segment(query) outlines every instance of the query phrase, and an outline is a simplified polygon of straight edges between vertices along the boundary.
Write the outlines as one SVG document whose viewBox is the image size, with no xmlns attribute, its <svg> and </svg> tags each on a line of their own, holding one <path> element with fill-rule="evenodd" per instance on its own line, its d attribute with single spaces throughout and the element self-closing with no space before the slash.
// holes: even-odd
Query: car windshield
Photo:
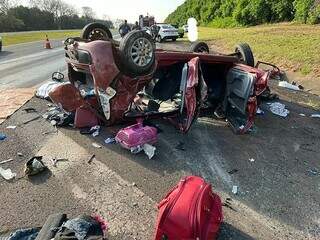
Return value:
<svg viewBox="0 0 320 240">
<path fill-rule="evenodd" d="M 170 25 L 162 25 L 160 26 L 164 29 L 173 29 L 174 27 Z"/>
</svg>

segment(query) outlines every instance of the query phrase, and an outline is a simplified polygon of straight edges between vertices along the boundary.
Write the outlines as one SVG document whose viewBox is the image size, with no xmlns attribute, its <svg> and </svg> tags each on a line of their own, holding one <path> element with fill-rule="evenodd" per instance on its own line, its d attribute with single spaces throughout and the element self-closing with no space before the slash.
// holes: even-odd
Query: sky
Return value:
<svg viewBox="0 0 320 240">
<path fill-rule="evenodd" d="M 147 15 L 147 14 L 155 16 L 156 22 L 163 22 L 166 17 L 180 5 L 186 0 L 63 0 L 66 2 L 77 7 L 79 11 L 83 6 L 88 6 L 92 8 L 100 19 L 105 15 L 109 16 L 111 20 L 120 19 L 127 19 L 128 21 L 133 23 L 138 20 L 139 15 Z"/>
</svg>

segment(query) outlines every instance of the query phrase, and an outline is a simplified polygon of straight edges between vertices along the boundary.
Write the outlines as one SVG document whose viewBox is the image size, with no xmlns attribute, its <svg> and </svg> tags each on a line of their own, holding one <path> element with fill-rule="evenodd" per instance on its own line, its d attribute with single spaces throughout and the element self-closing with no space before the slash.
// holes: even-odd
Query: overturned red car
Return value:
<svg viewBox="0 0 320 240">
<path fill-rule="evenodd" d="M 257 98 L 266 88 L 270 72 L 255 68 L 253 54 L 248 44 L 238 44 L 235 52 L 231 54 L 209 53 L 209 48 L 205 43 L 199 42 L 192 44 L 190 51 L 169 51 L 156 49 L 155 42 L 149 34 L 143 31 L 133 31 L 128 34 L 119 42 L 113 40 L 111 32 L 104 25 L 93 23 L 85 27 L 80 38 L 70 38 L 65 41 L 65 52 L 70 83 L 59 87 L 50 96 L 53 101 L 59 104 L 68 111 L 76 111 L 84 108 L 107 125 L 138 119 L 166 117 L 184 132 L 188 131 L 190 127 L 201 111 L 206 111 L 210 114 L 226 118 L 236 133 L 245 133 L 252 127 L 257 107 Z M 93 93 L 89 97 L 88 93 Z"/>
</svg>

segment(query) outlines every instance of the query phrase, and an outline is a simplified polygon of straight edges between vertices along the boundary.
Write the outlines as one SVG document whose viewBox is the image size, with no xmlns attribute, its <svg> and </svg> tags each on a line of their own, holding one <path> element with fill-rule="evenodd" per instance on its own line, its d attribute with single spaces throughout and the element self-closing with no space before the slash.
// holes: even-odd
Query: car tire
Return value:
<svg viewBox="0 0 320 240">
<path fill-rule="evenodd" d="M 149 73 L 154 68 L 155 62 L 155 51 L 156 47 L 154 41 L 150 35 L 144 31 L 135 30 L 128 33 L 120 42 L 119 50 L 120 50 L 121 61 L 122 69 L 126 75 L 128 75 L 132 77 L 144 75 Z M 143 55 L 139 55 L 141 51 Z M 143 43 L 143 46 L 140 44 Z"/>
<path fill-rule="evenodd" d="M 159 43 L 160 43 L 164 40 L 161 38 L 161 35 L 159 35 L 156 37 L 156 41 Z"/>
<path fill-rule="evenodd" d="M 174 42 L 178 39 L 175 38 L 173 38 L 172 41 Z"/>
<path fill-rule="evenodd" d="M 238 57 L 240 62 L 244 64 L 249 66 L 254 67 L 254 58 L 253 53 L 250 47 L 247 43 L 241 43 L 237 45 L 235 49 L 235 53 L 236 53 Z"/>
<path fill-rule="evenodd" d="M 205 42 L 195 42 L 190 46 L 190 50 L 191 52 L 204 53 L 208 53 L 210 52 L 209 47 Z"/>
<path fill-rule="evenodd" d="M 112 33 L 110 31 L 108 27 L 103 24 L 94 22 L 94 23 L 87 24 L 82 30 L 81 34 L 80 35 L 81 38 L 84 39 L 91 41 L 100 40 L 108 40 L 113 39 Z"/>
</svg>

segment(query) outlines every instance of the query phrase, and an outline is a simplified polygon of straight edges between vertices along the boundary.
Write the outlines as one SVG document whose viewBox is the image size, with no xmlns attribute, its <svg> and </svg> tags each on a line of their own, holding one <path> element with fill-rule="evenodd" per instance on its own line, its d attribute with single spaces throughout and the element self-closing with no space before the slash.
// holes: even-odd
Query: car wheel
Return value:
<svg viewBox="0 0 320 240">
<path fill-rule="evenodd" d="M 83 29 L 80 36 L 82 39 L 86 39 L 90 41 L 101 40 L 109 40 L 113 38 L 112 34 L 110 31 L 108 27 L 103 24 L 99 23 L 91 23 L 87 25 L 83 28 Z"/>
<path fill-rule="evenodd" d="M 129 33 L 121 40 L 119 48 L 122 62 L 121 61 L 122 68 L 127 75 L 133 76 L 137 76 L 141 75 L 148 74 L 154 66 L 155 62 L 155 48 L 156 50 L 155 44 L 151 36 L 145 32 L 136 30 Z"/>
<path fill-rule="evenodd" d="M 160 43 L 163 41 L 160 35 L 159 34 L 156 38 L 156 41 Z"/>
<path fill-rule="evenodd" d="M 235 49 L 235 53 L 236 53 L 239 60 L 242 63 L 249 66 L 254 67 L 254 58 L 253 53 L 250 47 L 247 43 L 240 43 L 242 44 L 238 44 Z"/>
<path fill-rule="evenodd" d="M 191 52 L 204 53 L 209 53 L 209 46 L 204 42 L 195 42 L 191 45 L 190 50 Z"/>
<path fill-rule="evenodd" d="M 174 42 L 178 39 L 175 38 L 173 38 L 172 41 Z"/>
</svg>

